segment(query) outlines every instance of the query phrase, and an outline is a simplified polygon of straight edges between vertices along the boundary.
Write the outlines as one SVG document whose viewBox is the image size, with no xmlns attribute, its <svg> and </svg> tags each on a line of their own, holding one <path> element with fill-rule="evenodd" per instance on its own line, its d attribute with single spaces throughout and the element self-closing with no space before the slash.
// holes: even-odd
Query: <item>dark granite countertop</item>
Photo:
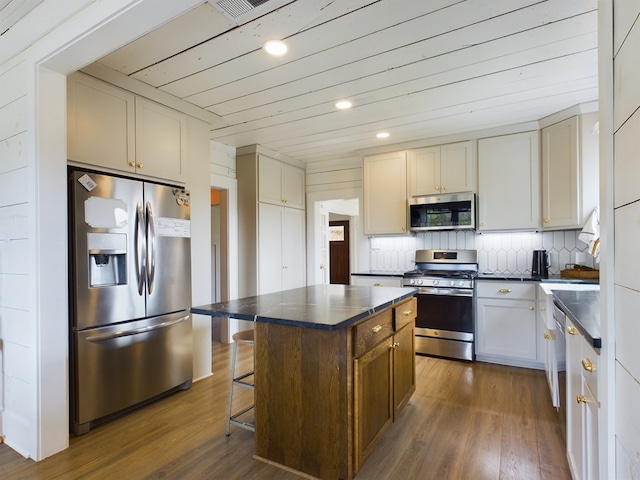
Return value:
<svg viewBox="0 0 640 480">
<path fill-rule="evenodd" d="M 551 275 L 547 278 L 535 277 L 528 275 L 489 273 L 484 272 L 479 274 L 476 278 L 480 280 L 515 281 L 527 281 L 549 283 L 565 283 L 588 284 L 599 284 L 599 280 L 569 279 L 560 277 L 560 275 Z"/>
<path fill-rule="evenodd" d="M 405 271 L 389 271 L 373 270 L 368 271 L 364 272 L 351 273 L 351 275 L 358 276 L 374 276 L 395 277 L 403 277 Z"/>
<path fill-rule="evenodd" d="M 595 290 L 553 290 L 554 301 L 558 306 L 574 324 L 579 331 L 592 346 L 597 349 L 601 349 L 600 316 L 599 291 Z"/>
<path fill-rule="evenodd" d="M 381 287 L 341 285 L 315 285 L 306 287 L 195 307 L 190 308 L 192 313 L 222 317 L 229 317 L 245 320 L 328 330 L 333 330 L 344 327 L 414 295 L 418 291 L 413 288 Z"/>
</svg>

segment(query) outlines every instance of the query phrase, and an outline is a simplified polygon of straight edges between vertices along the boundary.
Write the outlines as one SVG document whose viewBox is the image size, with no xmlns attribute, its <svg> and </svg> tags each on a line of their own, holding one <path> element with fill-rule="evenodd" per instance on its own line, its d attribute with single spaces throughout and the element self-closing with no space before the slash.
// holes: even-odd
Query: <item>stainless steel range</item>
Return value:
<svg viewBox="0 0 640 480">
<path fill-rule="evenodd" d="M 415 341 L 416 353 L 471 361 L 475 359 L 474 344 L 475 317 L 474 300 L 474 280 L 478 272 L 477 251 L 473 250 L 417 250 L 415 256 L 415 269 L 404 274 L 403 285 L 418 288 L 417 300 L 416 337 Z"/>
</svg>

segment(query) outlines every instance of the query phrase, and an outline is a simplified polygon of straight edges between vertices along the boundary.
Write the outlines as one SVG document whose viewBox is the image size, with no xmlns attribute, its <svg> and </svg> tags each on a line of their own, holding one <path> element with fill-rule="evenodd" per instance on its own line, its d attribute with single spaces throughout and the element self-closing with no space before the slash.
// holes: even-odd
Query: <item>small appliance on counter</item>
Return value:
<svg viewBox="0 0 640 480">
<path fill-rule="evenodd" d="M 531 276 L 535 278 L 549 278 L 549 271 L 550 261 L 549 254 L 544 250 L 534 250 L 532 256 L 532 261 Z"/>
</svg>

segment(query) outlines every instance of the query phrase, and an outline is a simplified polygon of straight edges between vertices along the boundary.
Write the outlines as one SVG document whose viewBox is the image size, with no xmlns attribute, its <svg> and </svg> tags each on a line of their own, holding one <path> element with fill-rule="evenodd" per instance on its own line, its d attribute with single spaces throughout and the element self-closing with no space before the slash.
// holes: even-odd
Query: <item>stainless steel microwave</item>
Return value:
<svg viewBox="0 0 640 480">
<path fill-rule="evenodd" d="M 411 198 L 408 202 L 408 214 L 410 229 L 412 231 L 451 230 L 474 230 L 476 223 L 475 193 L 462 193 L 457 194 L 435 195 Z"/>
</svg>

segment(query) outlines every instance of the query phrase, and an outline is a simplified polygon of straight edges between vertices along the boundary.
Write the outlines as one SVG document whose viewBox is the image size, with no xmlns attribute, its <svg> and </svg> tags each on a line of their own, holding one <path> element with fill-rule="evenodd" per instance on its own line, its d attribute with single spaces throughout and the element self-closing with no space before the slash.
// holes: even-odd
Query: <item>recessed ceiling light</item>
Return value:
<svg viewBox="0 0 640 480">
<path fill-rule="evenodd" d="M 335 103 L 335 107 L 338 109 L 348 109 L 352 107 L 352 102 L 348 100 L 341 100 Z"/>
<path fill-rule="evenodd" d="M 388 138 L 391 135 L 387 132 L 381 132 L 376 134 L 376 137 L 380 139 Z"/>
<path fill-rule="evenodd" d="M 263 44 L 263 49 L 268 53 L 275 56 L 279 56 L 284 55 L 287 51 L 287 47 L 285 43 L 279 40 L 269 40 Z"/>
</svg>

